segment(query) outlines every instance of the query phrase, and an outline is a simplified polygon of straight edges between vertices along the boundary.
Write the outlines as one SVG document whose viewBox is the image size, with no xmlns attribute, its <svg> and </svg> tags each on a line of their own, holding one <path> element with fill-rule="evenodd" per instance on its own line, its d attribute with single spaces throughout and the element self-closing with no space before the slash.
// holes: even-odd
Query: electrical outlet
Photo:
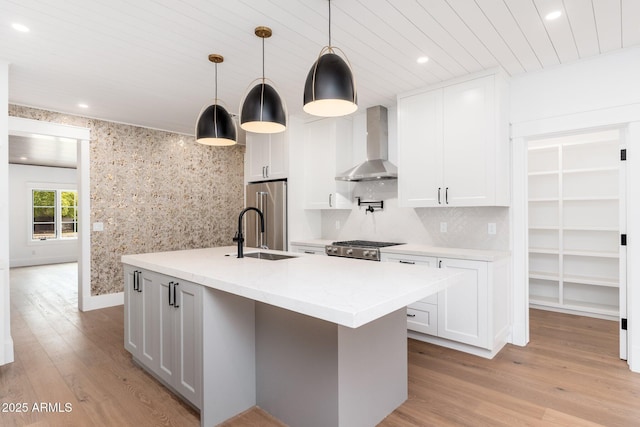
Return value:
<svg viewBox="0 0 640 427">
<path fill-rule="evenodd" d="M 491 235 L 495 235 L 496 233 L 496 223 L 488 223 L 488 234 Z"/>
<path fill-rule="evenodd" d="M 445 233 L 447 232 L 447 223 L 445 222 L 441 222 L 440 225 L 440 232 Z"/>
<path fill-rule="evenodd" d="M 104 231 L 104 226 L 102 222 L 97 222 L 93 223 L 93 231 L 97 231 L 99 232 Z"/>
</svg>

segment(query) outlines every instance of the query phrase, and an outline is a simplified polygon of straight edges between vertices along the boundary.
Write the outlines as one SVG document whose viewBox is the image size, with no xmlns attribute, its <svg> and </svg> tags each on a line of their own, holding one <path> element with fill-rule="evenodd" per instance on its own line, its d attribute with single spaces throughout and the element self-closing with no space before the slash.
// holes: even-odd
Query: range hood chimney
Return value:
<svg viewBox="0 0 640 427">
<path fill-rule="evenodd" d="M 397 167 L 388 161 L 388 118 L 387 109 L 383 106 L 375 106 L 366 109 L 367 121 L 367 160 L 364 162 L 336 176 L 335 180 L 348 181 L 372 181 L 386 179 L 397 179 Z"/>
</svg>

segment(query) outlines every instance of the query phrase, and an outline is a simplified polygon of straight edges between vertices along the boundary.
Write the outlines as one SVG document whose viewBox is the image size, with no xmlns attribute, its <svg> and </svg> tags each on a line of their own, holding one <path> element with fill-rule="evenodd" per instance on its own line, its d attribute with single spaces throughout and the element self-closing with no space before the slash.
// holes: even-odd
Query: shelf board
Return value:
<svg viewBox="0 0 640 427">
<path fill-rule="evenodd" d="M 558 255 L 560 251 L 556 248 L 557 249 L 547 248 L 534 248 L 530 247 L 528 251 L 530 252 L 528 253 L 545 254 L 553 254 Z"/>
<path fill-rule="evenodd" d="M 567 226 L 563 227 L 564 232 L 565 231 L 598 231 L 615 232 L 619 232 L 619 228 L 615 227 L 608 227 L 586 226 L 581 226 L 577 227 L 571 226 Z"/>
<path fill-rule="evenodd" d="M 535 279 L 552 281 L 559 282 L 560 278 L 558 273 L 553 273 L 537 271 L 530 271 L 529 274 L 529 278 L 531 279 Z"/>
<path fill-rule="evenodd" d="M 588 257 L 611 258 L 619 258 L 619 252 L 592 251 L 582 250 L 565 250 L 563 251 L 563 255 L 577 256 Z"/>
<path fill-rule="evenodd" d="M 560 230 L 560 227 L 558 226 L 551 226 L 553 225 L 547 226 L 531 226 L 531 224 L 528 228 L 530 229 L 528 230 Z"/>
<path fill-rule="evenodd" d="M 619 288 L 619 280 L 616 278 L 608 278 L 587 276 L 571 275 L 563 275 L 563 283 L 570 283 L 586 285 L 607 287 L 614 288 Z"/>
<path fill-rule="evenodd" d="M 527 201 L 530 203 L 543 202 L 558 202 L 561 200 L 557 197 L 553 198 L 531 198 Z"/>
<path fill-rule="evenodd" d="M 576 174 L 587 173 L 598 172 L 619 171 L 619 167 L 599 167 L 595 168 L 585 168 L 567 169 L 563 170 L 563 174 Z"/>
<path fill-rule="evenodd" d="M 571 202 L 578 201 L 578 202 L 583 201 L 618 201 L 620 197 L 616 196 L 606 196 L 602 197 L 563 197 L 562 201 L 567 202 L 567 201 Z"/>
<path fill-rule="evenodd" d="M 559 170 L 550 170 L 548 171 L 538 171 L 530 172 L 529 171 L 528 176 L 542 176 L 555 175 L 559 175 Z"/>
</svg>

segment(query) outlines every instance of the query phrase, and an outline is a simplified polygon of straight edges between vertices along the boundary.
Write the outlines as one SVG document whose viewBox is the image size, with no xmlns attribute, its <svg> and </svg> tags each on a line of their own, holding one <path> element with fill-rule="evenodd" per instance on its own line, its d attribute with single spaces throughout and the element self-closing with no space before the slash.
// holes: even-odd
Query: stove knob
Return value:
<svg viewBox="0 0 640 427">
<path fill-rule="evenodd" d="M 366 257 L 370 255 L 369 251 L 364 250 L 366 251 L 363 252 L 363 256 Z"/>
<path fill-rule="evenodd" d="M 338 248 L 336 247 L 332 247 L 331 250 L 333 253 L 337 253 L 338 252 Z"/>
<path fill-rule="evenodd" d="M 353 249 L 347 249 L 346 254 L 348 255 L 352 255 L 353 253 Z"/>
</svg>

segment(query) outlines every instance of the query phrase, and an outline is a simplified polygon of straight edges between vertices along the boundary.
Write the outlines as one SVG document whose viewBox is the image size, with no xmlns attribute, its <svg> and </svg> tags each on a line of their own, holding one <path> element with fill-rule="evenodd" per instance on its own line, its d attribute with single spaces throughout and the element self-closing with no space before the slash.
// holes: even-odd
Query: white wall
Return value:
<svg viewBox="0 0 640 427">
<path fill-rule="evenodd" d="M 632 48 L 543 71 L 517 76 L 511 80 L 511 115 L 514 159 L 521 163 L 526 154 L 526 140 L 531 137 L 613 125 L 627 127 L 627 148 L 629 153 L 627 163 L 627 232 L 629 236 L 627 250 L 628 315 L 629 361 L 632 370 L 640 372 L 640 318 L 633 317 L 640 309 L 640 266 L 633 262 L 640 258 L 640 226 L 640 174 L 640 158 L 637 154 L 640 138 L 640 48 Z M 525 294 L 518 291 L 526 286 L 526 243 L 524 236 L 516 236 L 515 232 L 526 227 L 526 202 L 517 203 L 518 198 L 514 197 L 513 212 L 514 246 L 514 295 L 522 297 L 520 301 L 514 300 L 514 309 L 525 313 Z M 525 167 L 513 168 L 512 180 L 515 194 L 526 190 Z"/>
<path fill-rule="evenodd" d="M 10 327 L 9 271 L 8 265 L 9 255 L 9 218 L 8 203 L 4 203 L 9 200 L 8 177 L 8 79 L 9 67 L 8 63 L 0 60 L 0 366 L 14 361 L 13 348 Z"/>
<path fill-rule="evenodd" d="M 74 262 L 78 260 L 79 240 L 65 240 L 31 241 L 31 234 L 30 212 L 31 206 L 31 189 L 35 186 L 40 188 L 77 190 L 77 184 L 76 169 L 9 164 L 9 198 L 11 202 L 9 207 L 10 237 L 10 267 L 26 266 L 67 262 Z"/>
</svg>

